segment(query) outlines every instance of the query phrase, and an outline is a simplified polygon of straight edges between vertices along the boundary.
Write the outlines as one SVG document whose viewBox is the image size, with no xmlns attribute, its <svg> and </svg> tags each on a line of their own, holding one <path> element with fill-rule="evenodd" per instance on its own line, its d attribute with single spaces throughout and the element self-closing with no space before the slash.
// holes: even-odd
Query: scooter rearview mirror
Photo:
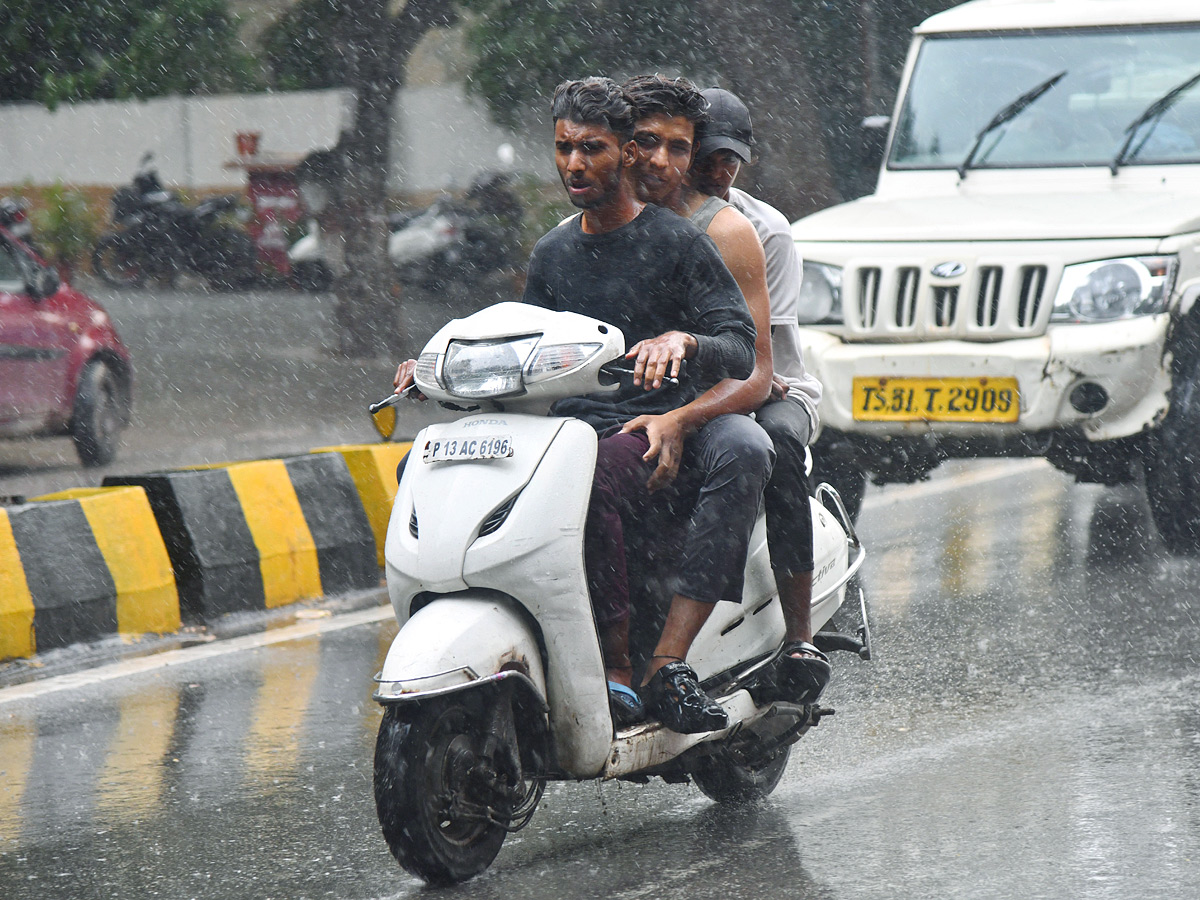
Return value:
<svg viewBox="0 0 1200 900">
<path fill-rule="evenodd" d="M 394 406 L 389 406 L 372 413 L 372 419 L 373 425 L 384 441 L 390 440 L 395 430 L 397 420 L 396 411 Z"/>
<path fill-rule="evenodd" d="M 393 394 L 381 401 L 371 404 L 368 408 L 374 427 L 384 441 L 390 440 L 395 431 L 397 420 L 395 405 L 402 397 L 408 394 L 410 389 L 400 394 Z"/>
</svg>

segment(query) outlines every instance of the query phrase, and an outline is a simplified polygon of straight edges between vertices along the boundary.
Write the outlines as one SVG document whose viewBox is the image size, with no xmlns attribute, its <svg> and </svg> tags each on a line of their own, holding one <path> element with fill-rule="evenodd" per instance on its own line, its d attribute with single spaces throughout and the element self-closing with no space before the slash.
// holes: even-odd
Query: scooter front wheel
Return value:
<svg viewBox="0 0 1200 900">
<path fill-rule="evenodd" d="M 478 724 L 486 719 L 460 699 L 452 697 L 411 709 L 389 708 L 383 718 L 377 739 L 374 766 L 374 789 L 378 818 L 392 854 L 405 870 L 433 884 L 461 882 L 485 870 L 497 856 L 508 830 L 490 817 L 485 785 L 479 783 L 481 772 L 494 771 L 486 749 L 488 741 Z"/>
</svg>

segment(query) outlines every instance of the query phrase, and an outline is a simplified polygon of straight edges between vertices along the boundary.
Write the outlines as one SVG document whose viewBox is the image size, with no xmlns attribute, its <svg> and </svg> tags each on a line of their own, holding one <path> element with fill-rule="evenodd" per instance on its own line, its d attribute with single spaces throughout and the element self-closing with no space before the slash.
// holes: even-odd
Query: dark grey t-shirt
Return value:
<svg viewBox="0 0 1200 900">
<path fill-rule="evenodd" d="M 583 232 L 578 216 L 555 228 L 538 242 L 530 259 L 523 301 L 556 310 L 578 312 L 620 327 L 630 348 L 639 341 L 674 330 L 692 333 L 699 343 L 696 357 L 688 362 L 678 387 L 666 384 L 654 391 L 626 384 L 617 391 L 564 400 L 555 405 L 555 414 L 580 417 L 601 432 L 644 414 L 661 414 L 685 405 L 716 381 L 725 378 L 748 378 L 753 368 L 755 331 L 745 300 L 711 240 L 688 221 L 666 209 L 648 204 L 636 219 L 615 231 L 594 235 Z"/>
</svg>

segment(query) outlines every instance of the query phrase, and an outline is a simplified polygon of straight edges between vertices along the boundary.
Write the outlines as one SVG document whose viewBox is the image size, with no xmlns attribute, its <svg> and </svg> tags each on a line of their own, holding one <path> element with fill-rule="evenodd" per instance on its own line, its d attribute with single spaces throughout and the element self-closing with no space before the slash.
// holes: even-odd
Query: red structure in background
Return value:
<svg viewBox="0 0 1200 900">
<path fill-rule="evenodd" d="M 247 194 L 253 209 L 253 216 L 246 229 L 256 247 L 260 269 L 264 272 L 274 272 L 285 279 L 291 276 L 288 254 L 290 228 L 304 218 L 306 213 L 295 175 L 300 158 L 264 155 L 259 153 L 260 134 L 256 132 L 240 132 L 235 135 L 236 158 L 225 165 L 229 168 L 240 168 L 246 171 L 248 180 Z"/>
</svg>

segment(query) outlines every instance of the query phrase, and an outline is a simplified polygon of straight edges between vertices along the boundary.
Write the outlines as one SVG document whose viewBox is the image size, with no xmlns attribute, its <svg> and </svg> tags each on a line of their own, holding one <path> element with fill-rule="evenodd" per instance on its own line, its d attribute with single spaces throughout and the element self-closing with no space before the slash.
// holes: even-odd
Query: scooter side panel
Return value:
<svg viewBox="0 0 1200 900">
<path fill-rule="evenodd" d="M 471 586 L 491 588 L 518 598 L 541 625 L 547 656 L 547 696 L 559 763 L 569 775 L 582 778 L 597 776 L 604 767 L 612 739 L 603 664 L 592 612 L 583 561 L 583 533 L 598 442 L 594 430 L 578 420 L 566 420 L 523 492 L 518 497 L 506 522 L 494 533 L 478 539 L 467 552 L 462 578 Z"/>
<path fill-rule="evenodd" d="M 744 578 L 743 598 L 741 603 L 719 602 L 697 636 L 688 655 L 688 660 L 702 680 L 748 659 L 774 652 L 782 643 L 784 636 L 784 624 L 766 542 L 765 517 L 760 514 L 752 532 Z"/>
<path fill-rule="evenodd" d="M 702 680 L 727 669 L 740 661 L 774 652 L 785 638 L 785 626 L 766 541 L 765 517 L 760 515 L 751 536 L 742 603 L 719 602 L 694 641 L 688 658 Z M 845 532 L 834 516 L 818 502 L 809 498 L 813 523 L 814 553 L 813 597 L 817 597 L 845 574 L 848 564 L 848 550 Z M 813 631 L 824 625 L 840 605 L 844 596 L 844 589 L 832 593 L 811 609 Z"/>
<path fill-rule="evenodd" d="M 819 502 L 810 498 L 813 521 L 814 551 L 813 597 L 818 597 L 843 578 L 849 565 L 849 551 L 846 532 L 836 518 Z M 812 607 L 811 619 L 814 632 L 821 629 L 836 611 L 844 600 L 845 590 L 844 586 Z"/>
</svg>

